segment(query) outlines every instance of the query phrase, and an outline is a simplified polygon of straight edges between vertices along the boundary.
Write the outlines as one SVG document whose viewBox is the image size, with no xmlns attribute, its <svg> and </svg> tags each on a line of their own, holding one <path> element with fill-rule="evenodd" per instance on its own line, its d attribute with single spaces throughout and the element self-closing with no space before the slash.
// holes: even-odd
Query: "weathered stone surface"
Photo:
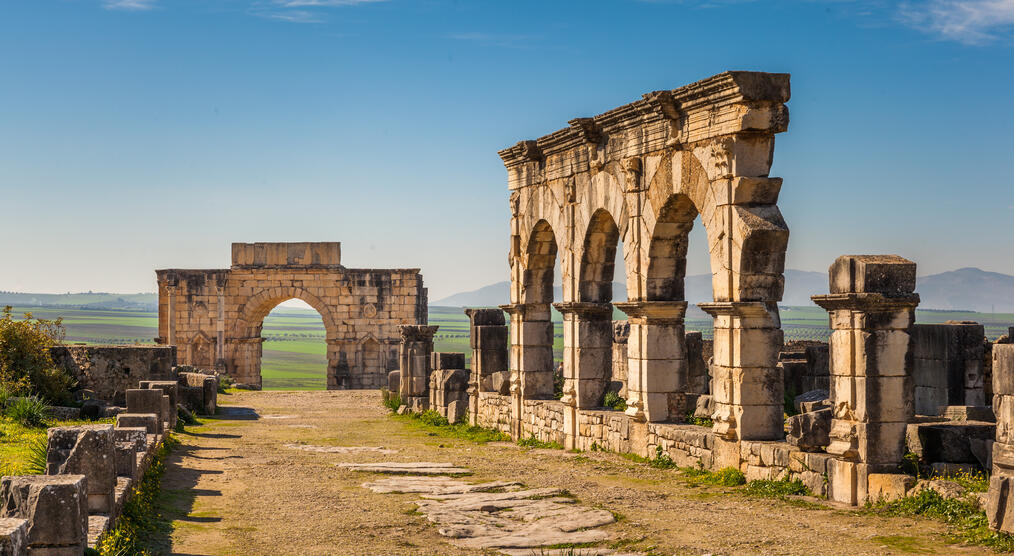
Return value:
<svg viewBox="0 0 1014 556">
<path fill-rule="evenodd" d="M 116 428 L 135 428 L 140 427 L 145 429 L 148 434 L 159 434 L 161 429 L 157 413 L 145 413 L 141 414 L 135 413 L 124 413 L 116 416 Z"/>
<path fill-rule="evenodd" d="M 247 339 L 259 337 L 263 319 L 278 303 L 291 298 L 302 299 L 322 315 L 327 338 L 327 385 L 328 389 L 351 388 L 379 388 L 385 385 L 388 371 L 399 368 L 397 349 L 400 325 L 425 324 L 427 317 L 427 295 L 419 269 L 354 269 L 341 266 L 340 244 L 335 242 L 308 243 L 236 243 L 232 245 L 232 265 L 230 269 L 212 270 L 165 269 L 156 271 L 159 291 L 159 343 L 179 345 L 179 362 L 203 369 L 227 369 L 237 383 L 260 388 L 261 344 Z"/>
<path fill-rule="evenodd" d="M 76 379 L 80 387 L 89 391 L 92 398 L 118 405 L 125 405 L 125 392 L 129 389 L 136 388 L 139 380 L 171 380 L 174 376 L 172 370 L 177 358 L 177 349 L 176 345 L 158 346 L 133 345 L 129 346 L 71 345 L 63 345 L 50 348 L 50 353 L 56 365 L 65 370 Z"/>
<path fill-rule="evenodd" d="M 984 326 L 978 323 L 949 321 L 942 324 L 917 324 L 912 327 L 914 362 L 913 373 L 916 389 L 916 413 L 922 415 L 939 415 L 944 406 L 986 406 L 984 382 Z"/>
<path fill-rule="evenodd" d="M 81 409 L 74 407 L 51 406 L 48 411 L 52 417 L 58 420 L 72 420 L 81 418 Z"/>
<path fill-rule="evenodd" d="M 206 415 L 214 415 L 217 407 L 218 385 L 218 376 L 203 373 L 191 372 L 179 372 L 178 379 L 181 401 L 192 411 Z"/>
<path fill-rule="evenodd" d="M 395 370 L 388 373 L 388 380 L 387 387 L 390 392 L 399 392 L 400 386 L 400 371 Z"/>
<path fill-rule="evenodd" d="M 506 482 L 468 483 L 462 480 L 444 477 L 426 477 L 405 476 L 388 478 L 363 484 L 363 487 L 377 493 L 411 493 L 434 494 L 459 494 L 497 490 L 519 490 L 522 485 L 516 482 Z"/>
<path fill-rule="evenodd" d="M 130 389 L 126 391 L 127 410 L 129 414 L 151 414 L 156 415 L 157 427 L 155 433 L 158 434 L 162 432 L 166 420 L 165 409 L 162 399 L 163 395 L 160 390 L 140 389 Z"/>
<path fill-rule="evenodd" d="M 361 471 L 381 473 L 429 475 L 447 475 L 466 474 L 471 472 L 467 468 L 459 467 L 450 463 L 416 462 L 379 462 L 377 463 L 338 463 L 338 467 Z"/>
<path fill-rule="evenodd" d="M 86 547 L 88 530 L 87 479 L 82 475 L 38 475 L 4 477 L 0 478 L 0 518 L 20 518 L 28 521 L 27 540 L 30 551 L 34 547 L 63 550 L 67 553 L 81 554 Z"/>
<path fill-rule="evenodd" d="M 133 442 L 115 442 L 115 473 L 117 477 L 135 477 L 137 470 L 137 445 Z"/>
<path fill-rule="evenodd" d="M 694 413 L 694 417 L 702 419 L 711 419 L 711 418 L 715 411 L 715 405 L 713 397 L 710 395 L 702 395 L 697 398 Z"/>
<path fill-rule="evenodd" d="M 789 444 L 798 447 L 804 451 L 820 451 L 827 447 L 830 442 L 829 432 L 831 427 L 832 413 L 831 408 L 827 408 L 813 412 L 804 413 L 789 417 L 786 422 L 788 427 L 786 439 Z"/>
<path fill-rule="evenodd" d="M 829 392 L 825 390 L 812 390 L 794 397 L 794 405 L 797 412 L 805 413 L 817 410 L 821 406 L 825 406 L 830 407 L 830 403 L 822 403 L 829 401 Z"/>
<path fill-rule="evenodd" d="M 946 422 L 944 423 L 928 423 L 912 424 L 907 427 L 907 446 L 910 451 L 920 456 L 921 460 L 927 463 L 937 462 L 979 464 L 981 459 L 972 451 L 971 440 L 992 440 L 995 434 L 995 426 L 987 423 L 969 422 Z"/>
<path fill-rule="evenodd" d="M 335 453 L 339 454 L 360 453 L 368 453 L 391 454 L 397 453 L 397 450 L 380 447 L 344 446 L 320 446 L 300 444 L 286 444 L 285 447 L 306 451 L 322 453 Z"/>
<path fill-rule="evenodd" d="M 0 556 L 23 556 L 27 555 L 27 532 L 28 524 L 27 520 L 18 518 L 0 518 Z"/>
<path fill-rule="evenodd" d="M 924 490 L 932 490 L 936 492 L 946 499 L 958 499 L 963 497 L 966 493 L 966 488 L 953 481 L 941 479 L 923 479 L 917 481 L 911 491 L 911 495 L 915 495 Z"/>
<path fill-rule="evenodd" d="M 893 501 L 905 497 L 910 490 L 916 485 L 916 478 L 909 475 L 881 473 L 871 473 L 867 475 L 868 491 L 868 502 L 875 503 L 881 501 Z"/>
<path fill-rule="evenodd" d="M 87 477 L 87 501 L 89 513 L 110 514 L 113 510 L 113 495 L 116 483 L 116 453 L 112 425 L 85 425 L 70 427 L 56 427 L 48 429 L 47 466 L 47 475 L 83 475 Z"/>
</svg>

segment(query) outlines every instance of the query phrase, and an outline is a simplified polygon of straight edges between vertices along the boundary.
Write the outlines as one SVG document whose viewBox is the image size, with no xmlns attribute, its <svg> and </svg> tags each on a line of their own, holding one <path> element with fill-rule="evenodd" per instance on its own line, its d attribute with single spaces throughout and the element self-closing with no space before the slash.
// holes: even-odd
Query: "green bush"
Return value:
<svg viewBox="0 0 1014 556">
<path fill-rule="evenodd" d="M 923 489 L 916 495 L 889 502 L 883 502 L 870 506 L 869 510 L 880 515 L 899 516 L 908 516 L 917 515 L 940 519 L 954 528 L 952 539 L 962 542 L 987 546 L 999 552 L 1014 552 L 1014 536 L 1001 532 L 996 532 L 989 529 L 987 515 L 975 503 L 967 498 L 947 499 L 932 489 Z"/>
<path fill-rule="evenodd" d="M 796 479 L 791 481 L 787 480 L 755 480 L 747 483 L 745 490 L 748 494 L 766 497 L 779 498 L 790 495 L 805 495 L 810 493 L 806 486 L 800 480 Z"/>
<path fill-rule="evenodd" d="M 72 401 L 70 391 L 76 384 L 74 379 L 61 369 L 57 368 L 49 352 L 49 348 L 61 342 L 65 334 L 61 319 L 51 320 L 33 318 L 31 313 L 25 313 L 24 319 L 13 319 L 12 309 L 8 306 L 3 309 L 0 319 L 0 383 L 9 395 L 18 395 L 22 396 L 34 394 L 56 403 Z"/>
<path fill-rule="evenodd" d="M 4 410 L 4 415 L 10 419 L 26 427 L 39 427 L 44 426 L 50 415 L 49 405 L 36 396 L 24 396 L 26 397 L 11 398 L 8 402 Z"/>
<path fill-rule="evenodd" d="M 402 405 L 400 396 L 398 392 L 392 392 L 385 388 L 381 388 L 381 393 L 384 406 L 388 408 L 392 412 L 396 412 L 400 407 Z"/>
<path fill-rule="evenodd" d="M 232 387 L 236 383 L 230 375 L 222 374 L 218 376 L 217 385 L 217 389 L 219 394 L 226 394 L 228 389 Z"/>
<path fill-rule="evenodd" d="M 418 419 L 425 424 L 438 427 L 449 426 L 449 421 L 437 412 L 433 410 L 427 410 L 422 412 L 418 415 Z"/>
<path fill-rule="evenodd" d="M 627 407 L 625 399 L 620 397 L 618 393 L 609 391 L 605 395 L 603 401 L 603 406 L 619 411 L 624 411 Z"/>
<path fill-rule="evenodd" d="M 709 418 L 696 417 L 693 410 L 686 414 L 685 419 L 686 423 L 690 424 L 709 428 L 713 426 L 713 421 Z"/>
<path fill-rule="evenodd" d="M 683 471 L 684 476 L 695 483 L 723 486 L 738 486 L 746 484 L 745 475 L 738 469 L 731 467 L 726 467 L 714 472 L 705 470 L 702 468 L 690 468 Z"/>
</svg>

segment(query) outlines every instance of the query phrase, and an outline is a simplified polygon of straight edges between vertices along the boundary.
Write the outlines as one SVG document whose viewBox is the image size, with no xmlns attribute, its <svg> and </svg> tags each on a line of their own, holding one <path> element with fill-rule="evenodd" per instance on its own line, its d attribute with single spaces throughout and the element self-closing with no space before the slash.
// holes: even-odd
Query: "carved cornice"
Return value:
<svg viewBox="0 0 1014 556">
<path fill-rule="evenodd" d="M 633 128 L 667 121 L 675 123 L 674 132 L 679 136 L 679 128 L 685 125 L 691 113 L 712 110 L 732 104 L 781 104 L 788 101 L 790 94 L 788 74 L 734 71 L 727 72 L 672 90 L 655 91 L 644 95 L 642 99 L 590 118 L 581 118 L 569 121 L 570 126 L 535 140 L 523 141 L 498 152 L 506 167 L 510 168 L 533 161 L 544 162 L 546 158 L 582 145 L 603 143 L 606 137 Z M 769 118 L 768 124 L 772 132 L 783 131 L 787 123 L 787 115 L 783 107 Z M 669 145 L 673 140 L 682 141 L 682 137 L 668 137 Z"/>
<path fill-rule="evenodd" d="M 688 304 L 688 301 L 643 301 L 641 302 L 622 302 L 612 304 L 618 309 L 628 315 L 631 319 L 636 320 L 641 319 L 651 321 L 674 321 L 683 322 Z"/>
<path fill-rule="evenodd" d="M 888 312 L 910 310 L 914 310 L 920 301 L 920 296 L 916 293 L 898 296 L 886 296 L 880 293 L 841 293 L 834 294 L 811 296 L 813 302 L 828 311 L 845 310 L 867 312 Z"/>
<path fill-rule="evenodd" d="M 581 317 L 599 319 L 611 319 L 612 315 L 612 304 L 608 303 L 580 302 L 565 302 L 563 303 L 554 303 L 553 305 L 561 314 L 565 315 L 572 314 Z"/>
</svg>

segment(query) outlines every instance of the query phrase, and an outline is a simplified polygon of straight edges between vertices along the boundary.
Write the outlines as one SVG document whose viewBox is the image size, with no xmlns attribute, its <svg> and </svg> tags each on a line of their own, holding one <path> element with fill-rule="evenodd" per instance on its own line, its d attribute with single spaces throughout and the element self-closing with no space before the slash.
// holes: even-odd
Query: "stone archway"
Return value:
<svg viewBox="0 0 1014 556">
<path fill-rule="evenodd" d="M 348 269 L 340 265 L 340 243 L 256 243 L 252 244 L 233 244 L 233 264 L 229 270 L 158 270 L 159 300 L 159 343 L 179 345 L 180 363 L 214 368 L 227 372 L 238 382 L 261 386 L 260 365 L 262 350 L 261 328 L 268 313 L 282 301 L 295 298 L 306 302 L 321 315 L 326 332 L 328 389 L 351 388 L 379 388 L 385 384 L 389 355 L 400 341 L 399 326 L 403 324 L 425 324 L 427 320 L 426 292 L 418 269 Z M 369 356 L 363 357 L 362 348 L 366 340 L 373 342 Z"/>
<path fill-rule="evenodd" d="M 683 285 L 688 234 L 698 214 L 707 232 L 715 300 L 700 307 L 715 317 L 715 433 L 728 441 L 773 439 L 782 437 L 782 394 L 776 359 L 782 340 L 777 305 L 782 296 L 784 257 L 789 232 L 776 205 L 781 179 L 768 177 L 776 134 L 787 129 L 788 74 L 727 72 L 681 88 L 644 94 L 643 99 L 597 116 L 572 120 L 569 128 L 501 150 L 511 193 L 511 324 L 524 329 L 529 319 L 531 257 L 520 247 L 530 245 L 541 221 L 555 229 L 563 275 L 563 302 L 555 305 L 564 315 L 564 373 L 575 387 L 565 393 L 565 434 L 574 435 L 576 409 L 594 406 L 595 387 L 582 394 L 580 386 L 602 380 L 600 366 L 584 361 L 611 342 L 611 330 L 600 325 L 613 310 L 602 284 L 612 277 L 612 259 L 605 260 L 619 237 L 623 240 L 628 302 L 614 304 L 630 317 L 628 414 L 645 421 L 679 420 L 684 409 L 680 404 L 687 368 L 683 333 L 686 304 Z M 523 375 L 530 344 L 524 335 L 512 334 L 512 371 Z"/>
</svg>

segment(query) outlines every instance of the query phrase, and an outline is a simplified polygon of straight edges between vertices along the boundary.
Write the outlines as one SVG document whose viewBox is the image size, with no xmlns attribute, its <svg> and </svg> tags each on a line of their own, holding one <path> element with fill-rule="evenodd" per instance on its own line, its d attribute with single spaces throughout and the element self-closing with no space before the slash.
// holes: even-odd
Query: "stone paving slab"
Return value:
<svg viewBox="0 0 1014 556">
<path fill-rule="evenodd" d="M 383 447 L 349 446 L 322 446 L 298 444 L 285 444 L 285 447 L 289 448 L 321 453 L 336 453 L 340 454 L 357 453 L 376 453 L 388 455 L 397 453 L 397 450 L 388 449 Z"/>
<path fill-rule="evenodd" d="M 361 471 L 384 473 L 430 475 L 442 475 L 465 474 L 471 473 L 469 469 L 456 466 L 450 463 L 416 462 L 397 463 L 393 462 L 381 462 L 379 463 L 337 463 L 338 467 Z"/>
</svg>

